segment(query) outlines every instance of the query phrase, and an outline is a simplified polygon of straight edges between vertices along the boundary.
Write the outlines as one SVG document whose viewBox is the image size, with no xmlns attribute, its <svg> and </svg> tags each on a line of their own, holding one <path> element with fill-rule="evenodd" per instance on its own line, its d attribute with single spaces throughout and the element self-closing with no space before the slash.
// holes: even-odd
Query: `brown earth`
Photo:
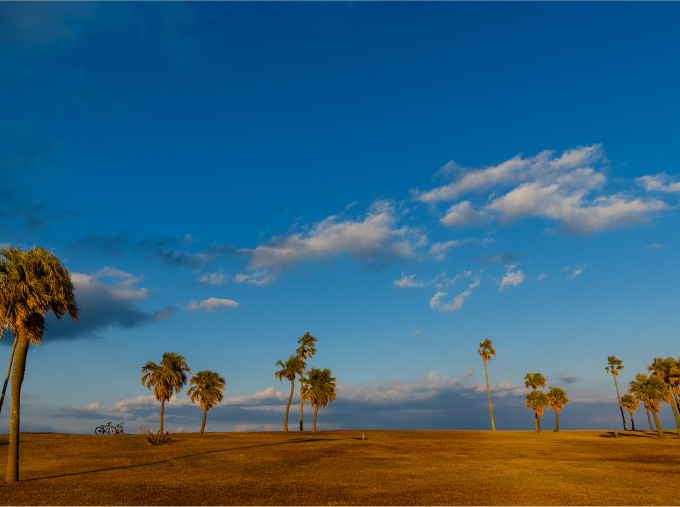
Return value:
<svg viewBox="0 0 680 507">
<path fill-rule="evenodd" d="M 316 433 L 284 432 L 217 433 L 172 435 L 172 442 L 159 446 L 149 445 L 141 434 L 104 436 L 38 433 L 22 433 L 20 483 L 10 485 L 0 481 L 0 505 L 545 505 L 680 505 L 680 441 L 675 433 L 667 432 L 666 440 L 657 440 L 653 432 L 614 432 L 580 431 L 551 432 L 497 431 L 365 431 L 366 440 L 361 440 L 361 431 L 329 431 Z M 0 434 L 0 468 L 4 477 L 8 436 Z"/>
</svg>

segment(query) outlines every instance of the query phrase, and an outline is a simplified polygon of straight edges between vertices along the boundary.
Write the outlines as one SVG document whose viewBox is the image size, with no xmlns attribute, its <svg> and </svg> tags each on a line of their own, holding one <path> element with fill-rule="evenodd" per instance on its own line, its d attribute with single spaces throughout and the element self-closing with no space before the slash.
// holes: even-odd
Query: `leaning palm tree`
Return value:
<svg viewBox="0 0 680 507">
<path fill-rule="evenodd" d="M 300 356 L 292 354 L 285 364 L 280 360 L 275 364 L 282 367 L 282 369 L 274 373 L 277 379 L 282 382 L 284 377 L 291 381 L 291 389 L 289 398 L 286 409 L 284 423 L 284 432 L 288 432 L 288 421 L 289 409 L 291 404 L 294 391 L 296 373 L 301 376 L 304 368 L 304 362 Z"/>
<path fill-rule="evenodd" d="M 144 374 L 141 380 L 142 384 L 150 390 L 154 386 L 154 393 L 157 400 L 161 402 L 160 423 L 160 428 L 159 433 L 163 434 L 163 427 L 164 405 L 165 401 L 169 401 L 175 391 L 180 392 L 182 388 L 187 382 L 187 374 L 191 372 L 186 363 L 184 357 L 173 352 L 171 353 L 164 353 L 160 366 L 151 361 L 147 362 L 140 370 Z"/>
<path fill-rule="evenodd" d="M 571 401 L 566 397 L 566 394 L 564 390 L 560 388 L 550 386 L 548 395 L 549 407 L 553 409 L 555 414 L 555 432 L 558 432 L 559 430 L 558 414 L 564 406 Z"/>
<path fill-rule="evenodd" d="M 313 432 L 316 432 L 316 422 L 319 407 L 325 407 L 331 401 L 336 400 L 336 378 L 332 377 L 329 369 L 321 370 L 317 368 L 310 369 L 302 387 L 303 396 L 312 406 L 315 409 L 313 421 Z"/>
<path fill-rule="evenodd" d="M 27 252 L 11 247 L 0 251 L 0 336 L 6 330 L 12 331 L 15 337 L 16 347 L 12 369 L 10 431 L 6 481 L 11 483 L 19 481 L 19 445 L 21 388 L 24 377 L 28 348 L 31 343 L 36 345 L 40 343 L 45 329 L 45 314 L 50 311 L 59 319 L 66 313 L 76 322 L 79 314 L 74 288 L 69 273 L 57 257 L 43 248 L 34 248 Z"/>
<path fill-rule="evenodd" d="M 655 357 L 651 365 L 648 366 L 647 370 L 652 372 L 652 376 L 656 376 L 663 381 L 670 394 L 673 392 L 673 385 L 677 383 L 677 380 L 680 375 L 680 370 L 674 358 L 670 357 L 664 359 L 661 357 Z M 675 419 L 679 439 L 680 437 L 680 414 L 674 398 L 671 394 L 666 400 L 672 407 Z"/>
<path fill-rule="evenodd" d="M 303 368 L 299 378 L 301 390 L 300 409 L 300 431 L 303 431 L 303 412 L 304 398 L 302 394 L 302 388 L 305 377 L 306 362 L 304 360 L 313 356 L 316 350 L 314 343 L 318 340 L 308 332 L 298 340 L 299 347 L 296 349 L 296 353 L 303 361 Z"/>
<path fill-rule="evenodd" d="M 213 406 L 223 400 L 223 393 L 225 389 L 225 379 L 220 377 L 218 373 L 207 370 L 199 372 L 190 379 L 191 386 L 187 393 L 191 400 L 192 404 L 198 400 L 201 408 L 203 409 L 203 418 L 199 436 L 202 436 L 205 428 L 207 413 Z"/>
<path fill-rule="evenodd" d="M 619 393 L 618 386 L 616 378 L 618 376 L 618 372 L 624 368 L 622 361 L 618 359 L 614 356 L 608 356 L 608 365 L 605 369 L 606 372 L 609 372 L 613 375 L 617 394 L 617 398 L 619 402 L 619 406 L 624 427 L 624 431 L 627 431 L 626 423 L 621 404 L 621 398 Z"/>
<path fill-rule="evenodd" d="M 535 418 L 536 432 L 540 433 L 540 418 L 542 417 L 544 408 L 549 406 L 550 403 L 547 395 L 540 391 L 530 391 L 526 396 L 526 400 L 525 406 L 535 412 Z"/>
<path fill-rule="evenodd" d="M 629 394 L 627 394 L 621 397 L 621 406 L 629 412 L 631 420 L 632 427 L 632 431 L 636 431 L 633 416 L 633 414 L 639 406 L 639 402 L 636 397 Z M 651 420 L 650 425 L 651 427 Z"/>
<path fill-rule="evenodd" d="M 652 413 L 659 437 L 661 439 L 665 438 L 657 414 L 660 409 L 660 402 L 668 399 L 670 394 L 666 386 L 658 376 L 652 375 L 648 378 L 646 374 L 638 373 L 635 380 L 630 382 L 628 392 L 636 397 L 641 402 L 642 402 L 647 410 Z"/>
<path fill-rule="evenodd" d="M 493 431 L 496 431 L 491 400 L 490 395 L 490 390 L 488 376 L 487 367 L 486 363 L 491 359 L 491 357 L 496 355 L 496 351 L 492 346 L 492 340 L 486 339 L 479 345 L 478 353 L 482 357 L 484 364 L 488 398 L 491 418 L 492 428 Z"/>
</svg>

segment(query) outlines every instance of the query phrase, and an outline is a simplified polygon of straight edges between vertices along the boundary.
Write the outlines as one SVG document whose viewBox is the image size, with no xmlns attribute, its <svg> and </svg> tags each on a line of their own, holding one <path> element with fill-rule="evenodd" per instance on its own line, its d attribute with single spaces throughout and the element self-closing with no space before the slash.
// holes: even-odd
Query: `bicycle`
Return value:
<svg viewBox="0 0 680 507">
<path fill-rule="evenodd" d="M 112 426 L 111 421 L 107 424 L 98 426 L 95 430 L 95 434 L 100 435 L 124 434 L 123 427 L 124 422 L 122 422 L 115 426 Z"/>
</svg>

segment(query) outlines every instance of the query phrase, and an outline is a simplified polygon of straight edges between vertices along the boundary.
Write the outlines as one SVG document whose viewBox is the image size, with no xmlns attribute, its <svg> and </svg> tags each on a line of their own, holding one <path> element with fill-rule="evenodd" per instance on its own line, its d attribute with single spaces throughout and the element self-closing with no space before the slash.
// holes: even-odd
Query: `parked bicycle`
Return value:
<svg viewBox="0 0 680 507">
<path fill-rule="evenodd" d="M 115 426 L 112 426 L 111 422 L 107 423 L 109 424 L 98 426 L 95 430 L 95 434 L 100 435 L 124 434 L 123 427 L 124 422 L 122 422 Z"/>
</svg>

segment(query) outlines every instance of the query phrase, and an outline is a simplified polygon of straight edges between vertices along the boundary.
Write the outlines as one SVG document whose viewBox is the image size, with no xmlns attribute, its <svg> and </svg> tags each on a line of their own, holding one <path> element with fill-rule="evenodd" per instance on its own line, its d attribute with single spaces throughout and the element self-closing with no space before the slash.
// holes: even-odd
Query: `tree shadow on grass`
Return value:
<svg viewBox="0 0 680 507">
<path fill-rule="evenodd" d="M 599 436 L 602 438 L 635 438 L 654 439 L 658 439 L 658 433 L 655 431 L 650 431 L 638 430 L 636 431 L 611 431 L 604 433 Z M 662 431 L 666 438 L 670 438 L 677 437 L 677 432 Z"/>
<path fill-rule="evenodd" d="M 172 462 L 187 458 L 203 455 L 247 449 L 290 444 L 294 444 L 325 441 L 352 440 L 355 438 L 350 437 L 346 438 L 335 438 L 331 439 L 317 438 L 298 438 L 282 442 L 261 444 L 204 451 L 145 463 L 104 468 L 79 472 L 75 472 L 44 477 L 38 477 L 23 479 L 22 482 L 35 481 L 49 479 L 61 478 L 110 471 L 137 468 Z"/>
</svg>

